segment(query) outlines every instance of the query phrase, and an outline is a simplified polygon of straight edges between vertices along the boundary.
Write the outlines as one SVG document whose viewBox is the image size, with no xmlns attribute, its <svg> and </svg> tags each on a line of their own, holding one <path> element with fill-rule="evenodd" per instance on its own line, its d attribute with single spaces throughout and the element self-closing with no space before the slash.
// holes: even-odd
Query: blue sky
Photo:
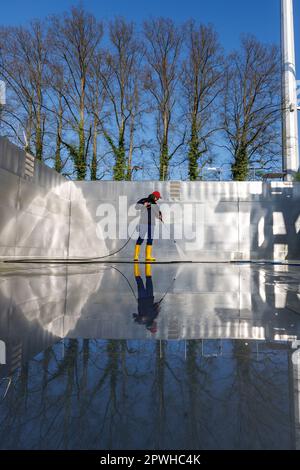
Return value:
<svg viewBox="0 0 300 470">
<path fill-rule="evenodd" d="M 237 0 L 125 0 L 81 0 L 81 4 L 98 18 L 108 21 L 117 14 L 134 21 L 138 24 L 148 17 L 155 16 L 168 16 L 179 22 L 192 18 L 201 22 L 214 24 L 220 36 L 220 39 L 227 52 L 238 46 L 239 38 L 242 33 L 254 33 L 261 41 L 280 44 L 280 0 L 253 0 L 249 1 Z M 49 15 L 69 10 L 70 6 L 79 4 L 78 0 L 52 0 L 48 2 L 41 0 L 2 0 L 0 22 L 5 25 L 12 25 L 25 24 L 35 18 L 44 18 Z M 296 44 L 298 78 L 300 79 L 300 0 L 294 0 Z"/>
<path fill-rule="evenodd" d="M 210 22 L 214 24 L 226 49 L 234 48 L 239 39 L 240 34 L 244 32 L 254 33 L 261 40 L 268 42 L 279 42 L 280 32 L 280 0 L 252 0 L 247 2 L 240 0 L 146 0 L 83 0 L 82 3 L 86 9 L 94 13 L 96 17 L 108 20 L 115 15 L 121 15 L 139 23 L 145 18 L 151 16 L 168 16 L 179 22 L 192 17 L 203 22 Z M 51 2 L 45 2 L 41 0 L 1 0 L 1 24 L 23 24 L 33 18 L 42 18 L 50 14 L 61 12 L 68 9 L 71 5 L 78 4 L 77 0 L 51 0 Z M 300 14 L 300 2 L 295 0 L 295 25 L 299 24 Z M 297 36 L 297 43 L 300 44 L 300 27 Z M 300 57 L 298 53 L 298 64 L 300 61 Z"/>
</svg>

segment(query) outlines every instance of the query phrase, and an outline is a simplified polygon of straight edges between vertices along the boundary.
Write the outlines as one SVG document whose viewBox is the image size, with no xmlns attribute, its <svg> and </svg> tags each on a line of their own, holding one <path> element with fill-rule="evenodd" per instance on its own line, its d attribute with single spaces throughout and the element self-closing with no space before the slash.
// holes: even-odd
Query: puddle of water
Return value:
<svg viewBox="0 0 300 470">
<path fill-rule="evenodd" d="M 17 266 L 9 272 L 0 272 L 0 338 L 2 346 L 0 373 L 0 449 L 292 449 L 299 447 L 299 385 L 300 365 L 293 360 L 293 347 L 300 334 L 299 301 L 297 283 L 300 277 L 300 268 L 293 267 L 281 272 L 272 267 L 210 265 L 178 266 L 89 266 L 29 267 L 26 272 Z"/>
</svg>

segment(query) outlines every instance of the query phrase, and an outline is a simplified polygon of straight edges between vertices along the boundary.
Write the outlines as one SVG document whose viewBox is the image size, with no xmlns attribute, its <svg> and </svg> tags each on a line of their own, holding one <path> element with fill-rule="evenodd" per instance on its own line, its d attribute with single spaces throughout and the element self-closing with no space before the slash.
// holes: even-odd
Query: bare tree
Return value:
<svg viewBox="0 0 300 470">
<path fill-rule="evenodd" d="M 0 76 L 7 84 L 10 94 L 9 105 L 6 109 L 6 113 L 7 119 L 5 123 L 12 132 L 12 136 L 20 143 L 24 143 L 22 133 L 25 132 L 26 140 L 26 144 L 25 149 L 33 153 L 38 159 L 43 160 L 43 150 L 45 134 L 45 128 L 46 114 L 44 108 L 44 99 L 47 86 L 46 77 L 48 50 L 48 45 L 47 36 L 44 30 L 44 25 L 38 21 L 33 21 L 28 29 L 22 27 L 16 28 L 4 28 L 1 32 L 1 51 Z"/>
<path fill-rule="evenodd" d="M 101 116 L 96 116 L 102 132 L 114 157 L 113 176 L 115 180 L 131 179 L 132 165 L 132 158 L 134 146 L 134 139 L 137 120 L 140 114 L 139 105 L 139 98 L 140 94 L 139 85 L 139 72 L 142 55 L 142 50 L 136 34 L 134 24 L 117 17 L 109 26 L 109 34 L 112 50 L 107 50 L 104 55 L 103 63 L 98 64 L 97 74 L 105 91 L 108 106 L 105 113 Z"/>
<path fill-rule="evenodd" d="M 58 104 L 56 116 L 56 138 L 55 161 L 55 170 L 60 173 L 62 171 L 63 167 L 61 154 L 62 148 L 62 142 L 63 120 L 63 99 L 62 88 L 63 82 L 59 80 L 58 76 L 57 91 L 58 89 L 57 96 L 57 100 Z"/>
<path fill-rule="evenodd" d="M 199 178 L 205 165 L 212 159 L 216 132 L 223 129 L 223 142 L 231 157 L 233 179 L 243 180 L 248 177 L 251 166 L 261 170 L 275 170 L 281 159 L 280 126 L 281 99 L 280 64 L 279 53 L 276 47 L 262 44 L 250 35 L 242 40 L 241 50 L 230 55 L 225 66 L 217 35 L 212 26 L 196 25 L 192 20 L 183 28 L 166 17 L 145 21 L 141 39 L 133 23 L 117 18 L 109 24 L 107 50 L 100 49 L 103 32 L 103 25 L 80 6 L 63 15 L 55 16 L 44 22 L 34 21 L 27 27 L 0 27 L 0 79 L 5 82 L 7 90 L 6 106 L 0 108 L 1 132 L 41 160 L 49 162 L 57 171 L 80 180 L 90 177 L 95 180 L 112 173 L 115 180 L 131 180 L 150 145 L 159 153 L 154 157 L 161 181 L 167 179 L 173 166 L 179 165 L 177 156 L 188 150 L 182 160 L 185 173 L 187 160 L 190 181 Z M 149 151 L 146 155 L 146 166 L 152 157 Z M 152 129 L 148 128 L 152 118 L 156 121 Z M 186 128 L 190 136 L 186 141 Z"/>
<path fill-rule="evenodd" d="M 190 21 L 186 27 L 187 58 L 183 64 L 182 84 L 184 99 L 184 108 L 187 112 L 187 119 L 190 132 L 190 138 L 188 144 L 189 149 L 188 154 L 189 176 L 189 180 L 196 180 L 201 172 L 202 168 L 206 165 L 210 157 L 209 154 L 211 139 L 218 127 L 215 116 L 217 109 L 216 100 L 222 88 L 223 66 L 223 61 L 217 35 L 212 26 L 207 26 L 203 25 L 197 26 L 194 21 Z"/>
<path fill-rule="evenodd" d="M 247 36 L 242 39 L 241 52 L 235 52 L 229 56 L 228 65 L 226 73 L 226 83 L 224 95 L 224 108 L 221 116 L 226 138 L 226 147 L 233 158 L 232 167 L 232 175 L 234 180 L 244 181 L 248 178 L 250 164 L 260 168 L 272 168 L 281 151 L 280 142 L 280 122 L 281 102 L 280 91 L 281 87 L 280 76 L 280 61 L 279 52 L 277 46 L 264 45 L 252 36 Z"/>
<path fill-rule="evenodd" d="M 90 169 L 90 176 L 91 180 L 98 180 L 98 165 L 99 161 L 98 154 L 99 121 L 99 117 L 102 111 L 103 106 L 103 102 L 105 98 L 99 77 L 98 70 L 100 66 L 102 59 L 102 53 L 97 50 L 92 59 L 91 67 L 88 84 L 87 95 L 87 105 L 88 111 L 91 116 L 91 123 L 90 123 L 92 134 L 92 155 Z"/>
<path fill-rule="evenodd" d="M 159 175 L 161 180 L 167 179 L 169 170 L 169 165 L 170 161 L 177 151 L 184 143 L 184 138 L 171 152 L 170 147 L 170 133 L 174 109 L 177 100 L 176 91 L 179 77 L 178 70 L 179 57 L 182 44 L 183 37 L 181 29 L 175 25 L 171 19 L 161 18 L 144 22 L 144 34 L 147 46 L 146 55 L 148 66 L 146 70 L 145 83 L 145 89 L 149 91 L 154 101 L 154 107 L 157 113 L 156 122 L 157 140 L 159 144 L 160 151 L 159 166 Z"/>
<path fill-rule="evenodd" d="M 91 173 L 91 180 L 97 180 L 98 162 L 98 134 L 99 120 L 97 116 L 98 111 L 99 107 L 99 98 L 98 87 L 96 87 L 95 91 L 92 96 L 93 98 L 93 103 L 92 103 L 94 119 L 93 117 L 93 145 L 92 152 Z"/>
<path fill-rule="evenodd" d="M 48 119 L 48 132 L 51 137 L 51 141 L 55 141 L 55 146 L 50 158 L 54 160 L 54 167 L 57 172 L 61 173 L 66 165 L 68 159 L 63 160 L 62 151 L 63 153 L 63 133 L 65 121 L 64 116 L 63 97 L 65 85 L 64 80 L 64 70 L 62 66 L 58 61 L 58 64 L 52 56 L 48 65 L 48 75 L 47 79 L 48 85 L 48 90 L 47 109 L 49 118 Z"/>
<path fill-rule="evenodd" d="M 64 69 L 65 85 L 61 95 L 63 105 L 67 110 L 69 116 L 70 130 L 76 133 L 77 139 L 77 145 L 63 140 L 63 144 L 67 147 L 73 159 L 77 177 L 80 180 L 85 179 L 87 172 L 87 161 L 90 141 L 91 139 L 91 127 L 87 121 L 86 99 L 87 85 L 91 67 L 92 59 L 97 50 L 103 34 L 103 28 L 101 23 L 96 21 L 94 16 L 84 11 L 81 7 L 77 8 L 72 7 L 70 15 L 65 14 L 63 18 L 57 17 L 52 17 L 51 32 L 53 51 L 57 61 L 59 59 Z"/>
<path fill-rule="evenodd" d="M 87 101 L 88 111 L 91 117 L 92 141 L 92 155 L 90 169 L 90 174 L 91 180 L 97 180 L 102 179 L 105 175 L 110 173 L 111 167 L 110 163 L 107 157 L 111 155 L 111 151 L 106 151 L 103 148 L 101 154 L 99 150 L 99 137 L 102 138 L 102 143 L 105 143 L 105 139 L 102 130 L 103 126 L 103 122 L 107 113 L 105 109 L 105 104 L 107 101 L 107 94 L 102 82 L 102 68 L 105 60 L 103 51 L 99 51 L 93 56 L 91 71 L 89 78 L 87 97 Z"/>
</svg>

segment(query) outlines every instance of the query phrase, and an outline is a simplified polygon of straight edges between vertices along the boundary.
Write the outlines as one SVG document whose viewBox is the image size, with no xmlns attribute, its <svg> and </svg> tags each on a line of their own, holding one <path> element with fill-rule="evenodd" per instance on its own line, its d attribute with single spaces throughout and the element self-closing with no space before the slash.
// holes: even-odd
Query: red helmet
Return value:
<svg viewBox="0 0 300 470">
<path fill-rule="evenodd" d="M 160 192 L 156 191 L 155 191 L 151 194 L 157 199 L 161 199 L 161 195 Z"/>
<path fill-rule="evenodd" d="M 158 328 L 157 327 L 157 323 L 154 321 L 153 323 L 148 329 L 153 335 L 157 333 Z"/>
</svg>

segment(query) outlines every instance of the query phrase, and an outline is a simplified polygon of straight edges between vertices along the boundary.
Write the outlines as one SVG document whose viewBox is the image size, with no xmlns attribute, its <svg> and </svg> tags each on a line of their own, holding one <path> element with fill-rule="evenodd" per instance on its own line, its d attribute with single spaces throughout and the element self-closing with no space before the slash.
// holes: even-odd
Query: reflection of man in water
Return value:
<svg viewBox="0 0 300 470">
<path fill-rule="evenodd" d="M 155 320 L 159 313 L 160 306 L 160 302 L 154 302 L 153 284 L 152 281 L 151 264 L 145 264 L 145 271 L 146 281 L 145 286 L 141 277 L 139 265 L 135 263 L 134 269 L 134 273 L 137 285 L 138 291 L 138 314 L 134 313 L 133 317 L 136 323 L 143 325 L 154 335 L 157 331 L 157 324 Z"/>
</svg>

